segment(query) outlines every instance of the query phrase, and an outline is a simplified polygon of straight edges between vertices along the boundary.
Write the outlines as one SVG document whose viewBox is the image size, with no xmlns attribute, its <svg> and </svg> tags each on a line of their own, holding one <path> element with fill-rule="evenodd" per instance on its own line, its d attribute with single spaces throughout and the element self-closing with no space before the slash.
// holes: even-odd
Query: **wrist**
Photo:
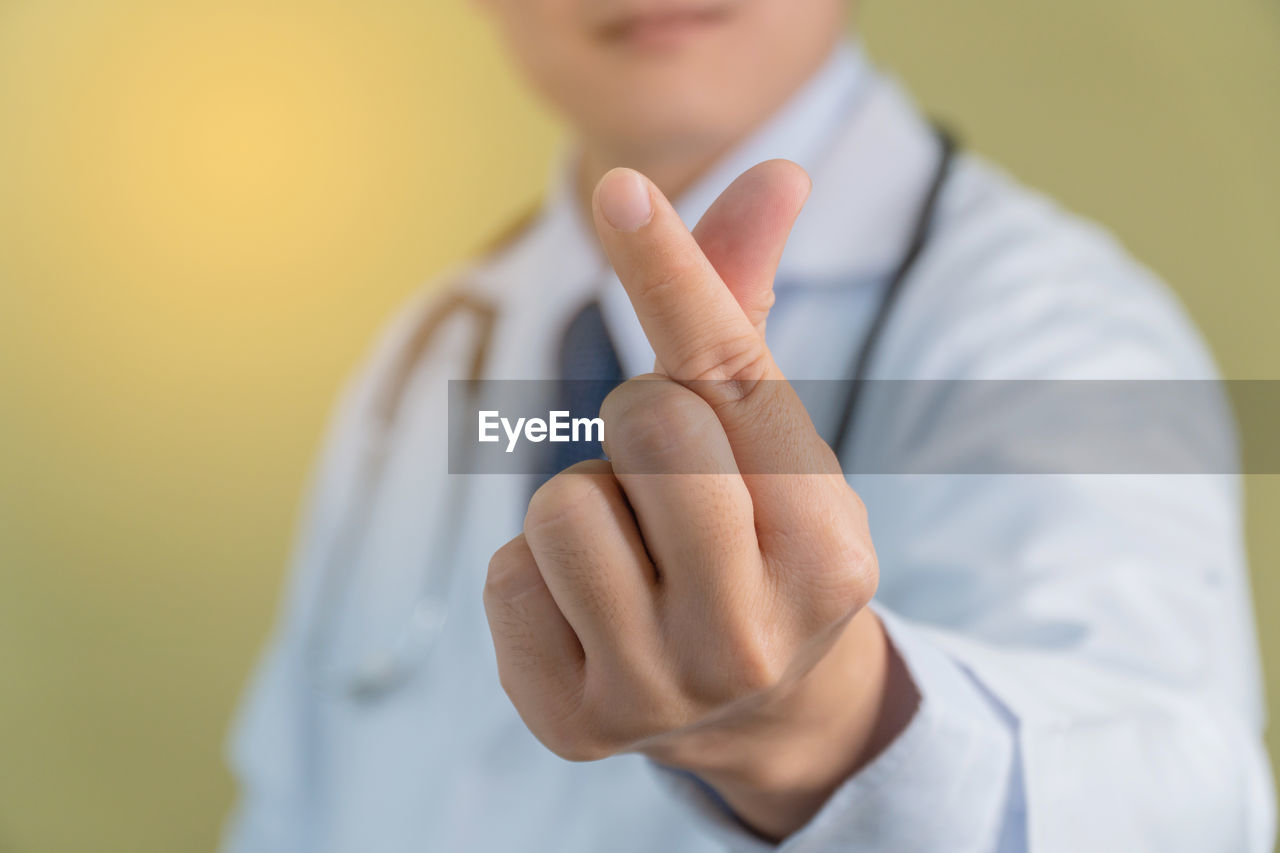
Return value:
<svg viewBox="0 0 1280 853">
<path fill-rule="evenodd" d="M 876 757 L 906 727 L 918 704 L 919 695 L 876 615 L 866 607 L 854 617 L 828 653 L 784 694 L 760 709 L 751 726 L 723 738 L 714 761 L 689 769 L 713 788 L 744 824 L 765 838 L 782 839 L 805 825 L 842 783 Z"/>
</svg>

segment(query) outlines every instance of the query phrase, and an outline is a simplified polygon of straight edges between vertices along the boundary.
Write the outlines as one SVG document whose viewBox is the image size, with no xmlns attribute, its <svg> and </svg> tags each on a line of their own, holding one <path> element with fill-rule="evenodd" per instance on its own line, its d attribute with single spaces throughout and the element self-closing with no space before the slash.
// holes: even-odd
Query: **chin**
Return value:
<svg viewBox="0 0 1280 853">
<path fill-rule="evenodd" d="M 616 140 L 615 150 L 620 152 L 633 151 L 647 158 L 679 155 L 700 152 L 718 152 L 740 135 L 727 127 L 738 123 L 715 119 L 704 112 L 676 112 L 666 109 L 644 117 L 643 121 L 637 121 L 637 116 L 631 116 L 608 127 L 608 137 Z"/>
<path fill-rule="evenodd" d="M 654 70 L 649 74 L 628 75 L 588 102 L 579 105 L 583 108 L 578 117 L 586 130 L 617 141 L 623 147 L 634 145 L 648 148 L 684 145 L 703 147 L 718 140 L 739 135 L 752 124 L 752 100 L 726 96 L 736 90 L 719 79 L 722 73 L 688 72 L 670 73 L 671 69 Z"/>
</svg>

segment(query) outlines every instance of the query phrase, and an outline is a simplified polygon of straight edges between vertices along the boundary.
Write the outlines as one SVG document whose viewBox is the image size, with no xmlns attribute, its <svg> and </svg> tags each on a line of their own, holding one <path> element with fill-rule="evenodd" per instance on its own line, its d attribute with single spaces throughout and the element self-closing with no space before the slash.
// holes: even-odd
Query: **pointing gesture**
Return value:
<svg viewBox="0 0 1280 853">
<path fill-rule="evenodd" d="M 661 192 L 634 170 L 614 169 L 599 182 L 592 201 L 595 228 L 657 356 L 654 375 L 624 382 L 603 403 L 608 460 L 577 464 L 549 481 L 532 497 L 522 534 L 497 551 L 490 564 L 485 600 L 503 686 L 531 731 L 556 753 L 575 761 L 629 751 L 693 772 L 714 788 L 744 821 L 766 836 L 783 837 L 803 825 L 842 780 L 868 760 L 903 726 L 915 703 L 911 686 L 893 662 L 877 619 L 864 607 L 875 591 L 878 571 L 862 505 L 765 345 L 764 331 L 778 258 L 810 187 L 804 171 L 787 161 L 769 161 L 749 170 L 729 187 L 690 234 Z"/>
</svg>

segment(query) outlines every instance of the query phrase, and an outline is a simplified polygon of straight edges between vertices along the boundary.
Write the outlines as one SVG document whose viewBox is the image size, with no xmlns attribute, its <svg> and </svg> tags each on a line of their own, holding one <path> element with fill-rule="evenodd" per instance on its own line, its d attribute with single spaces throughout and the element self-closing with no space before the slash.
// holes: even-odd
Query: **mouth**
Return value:
<svg viewBox="0 0 1280 853">
<path fill-rule="evenodd" d="M 682 5 L 667 4 L 664 8 L 623 13 L 601 24 L 597 30 L 600 38 L 607 44 L 639 50 L 667 50 L 678 46 L 690 39 L 714 30 L 730 19 L 733 9 L 730 3 L 706 4 L 686 3 Z"/>
</svg>

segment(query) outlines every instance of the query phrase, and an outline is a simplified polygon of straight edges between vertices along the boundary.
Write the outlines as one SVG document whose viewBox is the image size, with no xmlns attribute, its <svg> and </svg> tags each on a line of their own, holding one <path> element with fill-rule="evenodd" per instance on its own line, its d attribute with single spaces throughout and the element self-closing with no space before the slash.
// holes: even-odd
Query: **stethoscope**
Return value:
<svg viewBox="0 0 1280 853">
<path fill-rule="evenodd" d="M 314 606 L 309 615 L 305 653 L 315 686 L 357 700 L 370 700 L 405 682 L 426 658 L 445 621 L 444 591 L 433 588 L 448 581 L 448 572 L 430 572 L 403 629 L 387 647 L 349 663 L 331 659 L 331 618 L 337 613 L 352 573 L 341 570 L 359 560 L 372 510 L 388 460 L 388 450 L 411 379 L 430 352 L 442 327 L 468 317 L 476 328 L 466 373 L 472 387 L 483 377 L 492 346 L 497 310 L 493 305 L 458 289 L 444 296 L 404 344 L 374 402 L 372 436 L 366 445 L 356 482 L 321 565 Z M 956 157 L 956 143 L 946 129 L 935 128 L 941 151 L 930 185 L 921 203 L 909 241 L 878 301 L 867 331 L 846 372 L 850 383 L 838 416 L 831 446 L 839 459 L 847 459 L 854 424 L 875 351 L 901 293 L 928 240 L 937 212 L 938 202 Z M 455 476 L 436 530 L 433 565 L 448 565 L 458 550 L 463 511 L 469 502 L 471 477 Z"/>
</svg>

